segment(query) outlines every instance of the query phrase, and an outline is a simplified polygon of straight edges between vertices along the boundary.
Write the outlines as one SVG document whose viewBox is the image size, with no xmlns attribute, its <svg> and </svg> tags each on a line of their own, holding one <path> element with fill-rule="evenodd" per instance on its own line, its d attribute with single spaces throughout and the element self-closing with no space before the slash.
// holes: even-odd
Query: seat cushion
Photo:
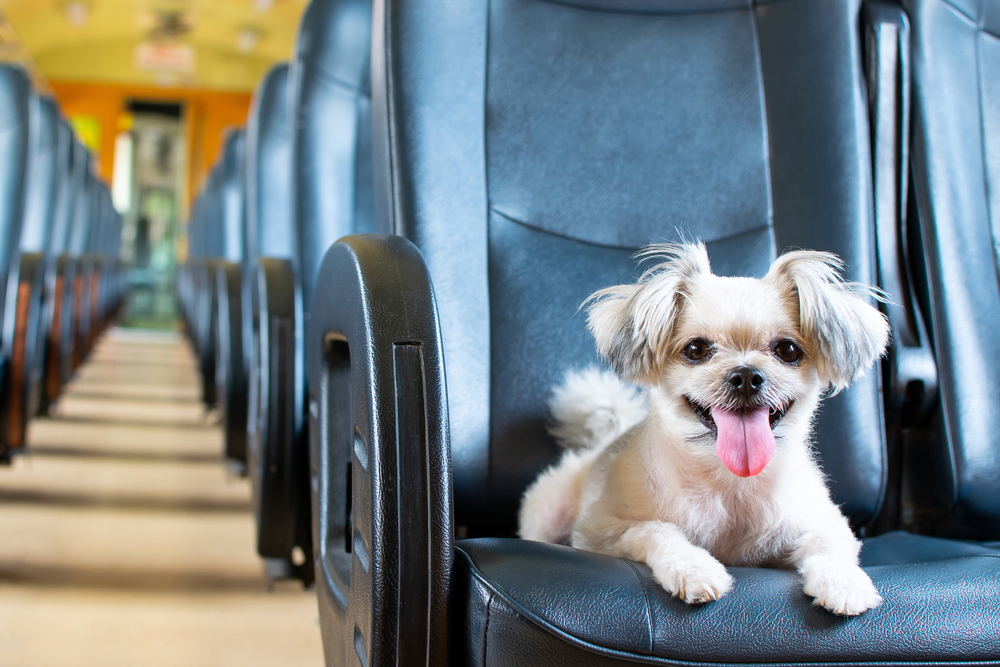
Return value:
<svg viewBox="0 0 1000 667">
<path fill-rule="evenodd" d="M 827 662 L 847 663 L 967 663 L 997 660 L 1000 650 L 1000 551 L 993 545 L 939 539 L 896 532 L 865 540 L 861 562 L 884 598 L 883 605 L 856 618 L 839 617 L 811 604 L 794 570 L 729 568 L 736 582 L 732 591 L 718 601 L 693 607 L 675 599 L 655 582 L 647 565 L 560 546 L 503 538 L 466 540 L 456 543 L 454 600 L 464 600 L 452 620 L 455 664 L 484 665 L 593 665 L 641 663 L 688 662 L 781 664 Z"/>
</svg>

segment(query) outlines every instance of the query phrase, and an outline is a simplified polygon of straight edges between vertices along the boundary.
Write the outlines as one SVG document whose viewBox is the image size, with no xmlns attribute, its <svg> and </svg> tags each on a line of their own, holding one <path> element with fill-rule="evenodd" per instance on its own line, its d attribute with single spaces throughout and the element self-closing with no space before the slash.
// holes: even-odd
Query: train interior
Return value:
<svg viewBox="0 0 1000 667">
<path fill-rule="evenodd" d="M 970 667 L 1000 664 L 1000 308 L 1000 0 L 0 0 L 0 665 L 202 666 L 849 665 Z"/>
</svg>

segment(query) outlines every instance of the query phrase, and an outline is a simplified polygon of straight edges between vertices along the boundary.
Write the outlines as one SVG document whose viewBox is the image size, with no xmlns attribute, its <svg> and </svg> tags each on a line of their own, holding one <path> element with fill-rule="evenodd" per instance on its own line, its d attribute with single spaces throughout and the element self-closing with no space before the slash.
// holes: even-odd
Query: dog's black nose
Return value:
<svg viewBox="0 0 1000 667">
<path fill-rule="evenodd" d="M 733 369 L 727 376 L 727 381 L 738 396 L 745 400 L 749 400 L 754 397 L 765 384 L 766 378 L 758 368 L 750 366 L 744 366 Z"/>
</svg>

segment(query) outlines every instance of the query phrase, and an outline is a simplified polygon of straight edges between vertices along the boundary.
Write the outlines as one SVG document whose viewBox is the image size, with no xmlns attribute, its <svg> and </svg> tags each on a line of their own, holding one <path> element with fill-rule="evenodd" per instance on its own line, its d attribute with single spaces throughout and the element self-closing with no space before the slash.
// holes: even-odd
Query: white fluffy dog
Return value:
<svg viewBox="0 0 1000 667">
<path fill-rule="evenodd" d="M 552 432 L 568 449 L 558 463 L 543 473 L 524 495 L 519 520 L 521 538 L 564 544 L 647 563 L 657 581 L 673 595 L 693 604 L 718 599 L 734 585 L 724 565 L 797 567 L 806 593 L 835 614 L 858 615 L 882 600 L 858 561 L 860 544 L 832 499 L 810 449 L 811 422 L 824 392 L 842 390 L 885 352 L 889 331 L 884 317 L 870 303 L 877 290 L 841 280 L 839 259 L 830 253 L 795 251 L 780 256 L 763 279 L 720 277 L 712 274 L 704 245 L 651 245 L 640 255 L 664 260 L 643 273 L 637 283 L 606 288 L 588 298 L 588 324 L 602 356 L 619 376 L 593 369 L 569 375 L 549 404 L 556 422 Z M 644 385 L 645 398 L 622 381 Z"/>
</svg>

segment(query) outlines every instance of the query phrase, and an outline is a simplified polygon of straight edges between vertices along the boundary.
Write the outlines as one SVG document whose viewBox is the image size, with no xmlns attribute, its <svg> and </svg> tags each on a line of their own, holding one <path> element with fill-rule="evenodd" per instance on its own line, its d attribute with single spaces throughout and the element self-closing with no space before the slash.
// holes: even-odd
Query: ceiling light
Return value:
<svg viewBox="0 0 1000 667">
<path fill-rule="evenodd" d="M 72 25 L 81 26 L 86 23 L 89 15 L 89 8 L 86 2 L 75 0 L 67 3 L 64 7 L 67 18 Z"/>
<path fill-rule="evenodd" d="M 275 3 L 275 0 L 254 0 L 254 6 L 257 11 L 263 13 L 270 11 L 273 7 Z"/>
<path fill-rule="evenodd" d="M 242 53 L 250 53 L 257 47 L 260 38 L 258 33 L 251 29 L 242 29 L 237 36 L 237 48 Z"/>
</svg>

